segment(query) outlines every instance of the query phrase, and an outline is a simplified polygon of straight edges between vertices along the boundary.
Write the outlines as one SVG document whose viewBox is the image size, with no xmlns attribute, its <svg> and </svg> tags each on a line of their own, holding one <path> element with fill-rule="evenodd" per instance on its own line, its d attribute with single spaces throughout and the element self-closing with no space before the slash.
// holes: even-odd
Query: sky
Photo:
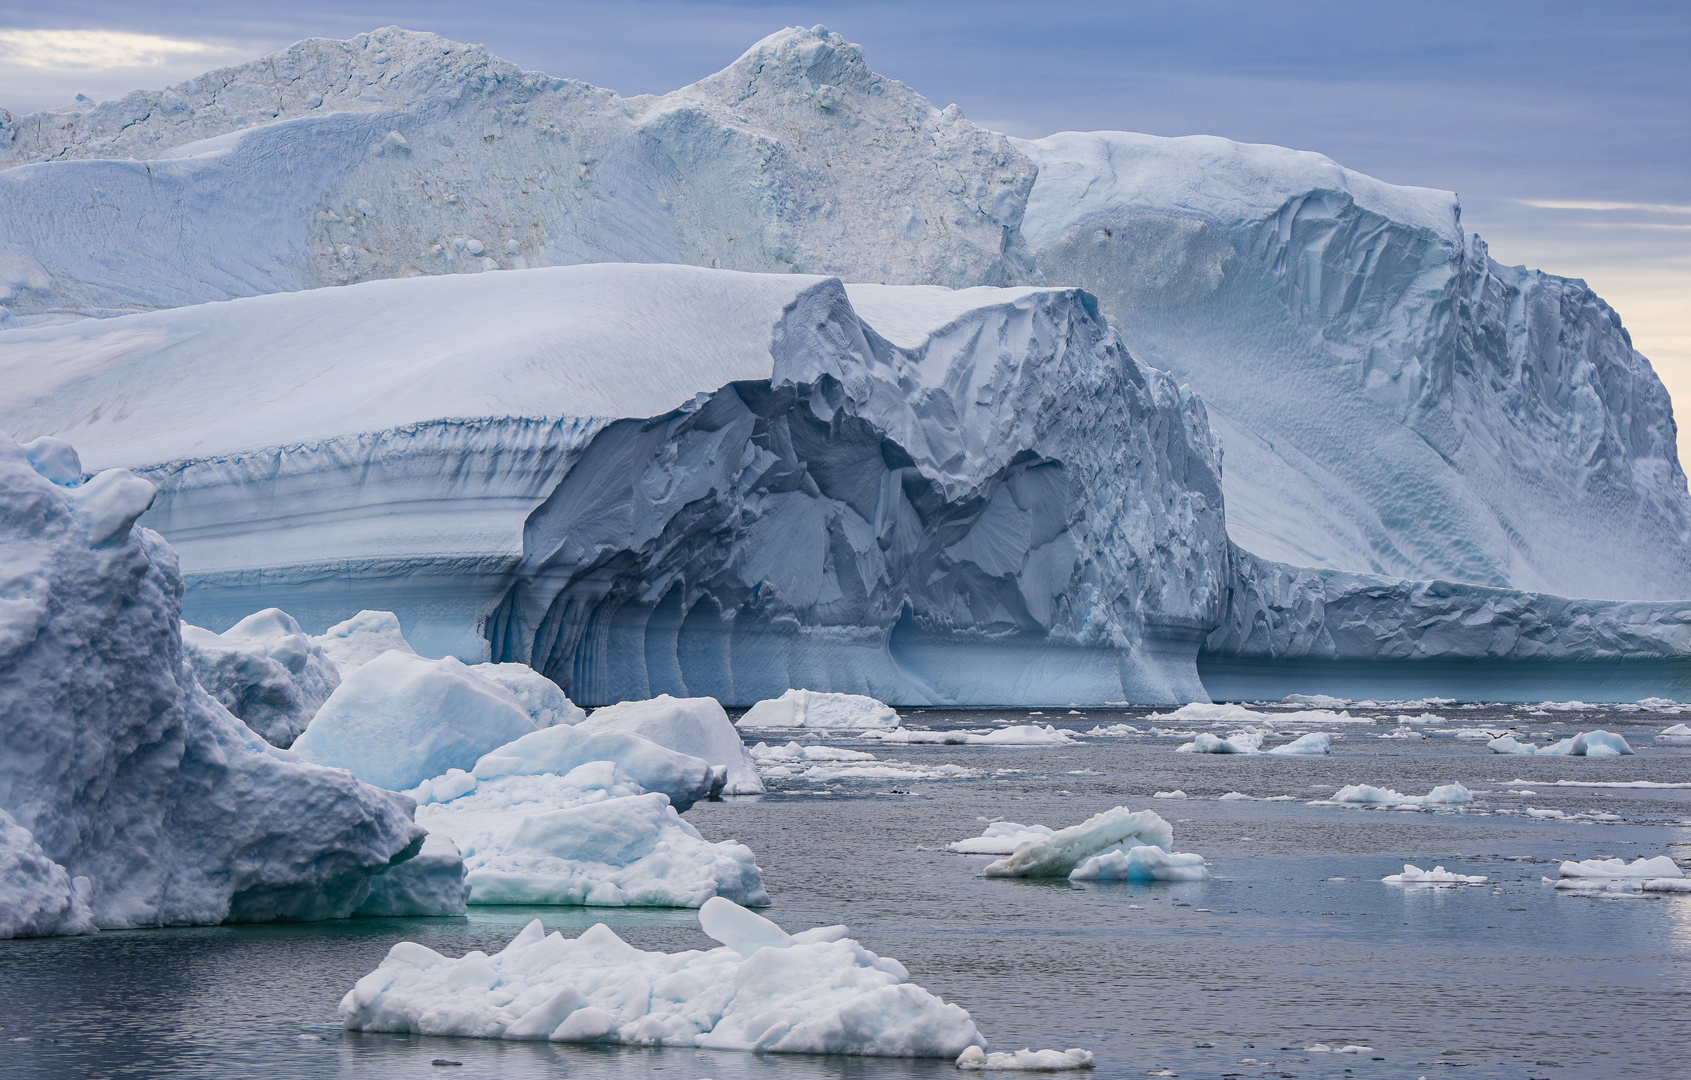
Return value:
<svg viewBox="0 0 1691 1080">
<path fill-rule="evenodd" d="M 1487 239 L 1494 258 L 1587 280 L 1615 308 L 1674 396 L 1682 426 L 1691 410 L 1691 3 L 1569 0 L 1325 0 L 1066 3 L 932 0 L 800 3 L 753 0 L 484 0 L 207 2 L 203 0 L 57 0 L 51 5 L 0 0 L 0 107 L 18 113 L 59 106 L 80 93 L 100 101 L 136 88 L 157 89 L 215 67 L 252 59 L 308 36 L 345 37 L 391 23 L 480 44 L 516 64 L 634 94 L 670 91 L 724 67 L 756 40 L 784 26 L 823 24 L 862 45 L 870 66 L 996 130 L 1028 138 L 1063 130 L 1121 129 L 1163 135 L 1206 134 L 1313 150 L 1389 182 L 1455 190 L 1462 198 L 1464 226 Z"/>
</svg>

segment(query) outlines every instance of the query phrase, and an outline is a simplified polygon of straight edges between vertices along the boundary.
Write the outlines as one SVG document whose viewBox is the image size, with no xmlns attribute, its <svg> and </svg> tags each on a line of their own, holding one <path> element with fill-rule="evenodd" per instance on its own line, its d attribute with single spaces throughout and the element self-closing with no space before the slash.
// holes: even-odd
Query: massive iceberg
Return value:
<svg viewBox="0 0 1691 1080">
<path fill-rule="evenodd" d="M 672 693 L 747 705 L 800 685 L 905 703 L 1166 701 L 1320 688 L 1349 694 L 1531 696 L 1553 660 L 1570 693 L 1683 696 L 1691 635 L 1691 510 L 1667 394 L 1610 309 L 1582 283 L 1498 264 L 1462 227 L 1453 194 L 1381 183 L 1313 154 L 1204 137 L 1170 139 L 1108 131 L 1010 141 L 868 69 L 858 48 L 822 28 L 774 33 L 722 72 L 668 95 L 633 98 L 515 68 L 480 49 L 392 28 L 341 42 L 317 40 L 162 91 L 20 118 L 0 114 L 0 327 L 4 429 L 75 437 L 94 463 L 142 470 L 162 491 L 148 520 L 183 551 L 190 618 L 216 628 L 275 603 L 316 631 L 364 607 L 395 610 L 425 654 L 531 662 L 586 705 Z M 779 273 L 714 276 L 673 267 L 534 268 L 633 261 Z"/>
<path fill-rule="evenodd" d="M 180 543 L 193 619 L 211 625 L 272 604 L 319 628 L 361 607 L 395 610 L 420 650 L 531 663 L 584 705 L 673 694 L 747 705 L 804 685 L 910 702 L 1180 701 L 1203 695 L 1194 664 L 1200 636 L 1220 618 L 1227 561 L 1216 455 L 1200 404 L 1161 374 L 1136 363 L 1079 290 L 845 286 L 835 279 L 651 265 L 600 265 L 362 283 L 0 334 L 0 375 L 22 391 L 0 406 L 0 427 L 74 434 L 95 467 L 125 462 L 161 487 L 150 521 Z"/>
<path fill-rule="evenodd" d="M 80 483 L 75 453 L 64 443 L 44 439 L 22 447 L 0 434 L 0 861 L 8 865 L 0 898 L 0 926 L 13 933 L 123 927 L 348 916 L 369 896 L 371 877 L 415 855 L 424 841 L 408 799 L 361 784 L 346 772 L 304 764 L 264 742 L 200 688 L 183 658 L 179 620 L 181 581 L 173 552 L 157 535 L 133 524 L 154 497 L 150 483 L 122 470 L 103 471 Z"/>
</svg>

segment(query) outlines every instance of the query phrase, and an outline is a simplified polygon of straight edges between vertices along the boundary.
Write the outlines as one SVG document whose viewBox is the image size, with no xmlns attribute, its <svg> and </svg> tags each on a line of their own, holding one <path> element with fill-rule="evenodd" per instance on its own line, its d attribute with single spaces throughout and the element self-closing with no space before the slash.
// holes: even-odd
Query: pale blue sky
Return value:
<svg viewBox="0 0 1691 1080">
<path fill-rule="evenodd" d="M 100 54 L 45 63 L 0 45 L 0 106 L 19 112 L 61 104 L 79 91 L 101 99 L 138 86 L 158 87 L 210 67 L 260 55 L 306 36 L 342 37 L 392 23 L 480 43 L 514 63 L 632 93 L 667 91 L 723 67 L 755 40 L 785 25 L 823 23 L 863 45 L 870 66 L 998 130 L 1029 137 L 1066 129 L 1118 128 L 1169 135 L 1204 133 L 1315 150 L 1388 181 L 1453 189 L 1463 198 L 1465 225 L 1487 237 L 1497 258 L 1589 279 L 1617 308 L 1680 402 L 1691 408 L 1691 5 L 1683 1 L 1607 3 L 1495 0 L 1090 3 L 932 2 L 684 2 L 676 0 L 338 2 L 212 3 L 201 0 L 59 0 L 52 5 L 0 2 L 0 33 L 7 29 L 100 29 L 144 33 L 206 45 L 118 65 Z"/>
</svg>

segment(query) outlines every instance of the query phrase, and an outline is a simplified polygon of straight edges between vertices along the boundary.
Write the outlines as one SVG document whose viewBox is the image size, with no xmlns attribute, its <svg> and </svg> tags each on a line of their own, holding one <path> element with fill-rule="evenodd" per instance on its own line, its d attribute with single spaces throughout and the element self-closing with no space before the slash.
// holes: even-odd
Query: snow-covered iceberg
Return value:
<svg viewBox="0 0 1691 1080">
<path fill-rule="evenodd" d="M 1195 667 L 1199 631 L 1219 618 L 1227 567 L 1217 460 L 1199 403 L 1127 354 L 1086 295 L 1074 290 L 857 286 L 804 275 L 748 275 L 680 266 L 594 265 L 375 282 L 0 333 L 0 377 L 18 389 L 0 404 L 0 426 L 45 433 L 75 425 L 91 463 L 134 465 L 162 488 L 148 522 L 181 538 L 193 618 L 214 628 L 272 604 L 314 630 L 345 618 L 349 606 L 394 612 L 420 653 L 529 663 L 581 704 L 602 704 L 672 694 L 749 705 L 800 685 L 897 701 L 996 704 L 1137 700 L 1174 703 L 1203 695 Z M 342 642 L 318 641 L 333 656 L 361 634 L 341 626 Z"/>
<path fill-rule="evenodd" d="M 183 658 L 180 624 L 181 582 L 174 553 L 157 535 L 133 524 L 154 498 L 152 484 L 119 469 L 81 480 L 75 452 L 62 443 L 21 447 L 0 433 L 0 771 L 0 807 L 20 828 L 6 828 L 7 857 L 31 861 L 35 848 L 18 849 L 25 829 L 43 857 L 63 868 L 96 925 L 104 928 L 345 917 L 369 897 L 371 877 L 415 855 L 424 840 L 408 799 L 361 783 L 345 772 L 303 763 L 266 743 L 201 688 Z M 7 910 L 0 923 L 29 926 L 34 917 Z M 60 879 L 47 867 L 49 889 Z"/>
<path fill-rule="evenodd" d="M 988 729 L 922 730 L 904 727 L 866 730 L 859 734 L 864 739 L 890 745 L 929 744 L 942 745 L 1055 746 L 1073 745 L 1077 740 L 1071 735 L 1048 724 L 1021 724 Z"/>
<path fill-rule="evenodd" d="M 947 850 L 962 854 L 978 854 L 1011 855 L 1022 844 L 1045 839 L 1056 831 L 1052 828 L 1039 825 L 1025 825 L 1015 822 L 999 821 L 989 823 L 980 836 L 966 838 L 947 845 Z"/>
<path fill-rule="evenodd" d="M 392 650 L 357 668 L 338 686 L 293 745 L 293 751 L 304 761 L 347 769 L 363 781 L 401 792 L 454 768 L 469 769 L 486 753 L 536 730 L 526 710 L 510 692 L 455 659 L 430 660 Z"/>
<path fill-rule="evenodd" d="M 186 623 L 182 626 L 183 654 L 201 685 L 225 707 L 274 746 L 288 748 L 340 683 L 339 669 L 287 613 L 272 607 L 246 617 L 220 635 Z"/>
<path fill-rule="evenodd" d="M 821 692 L 802 689 L 790 689 L 778 697 L 758 702 L 745 712 L 736 723 L 744 729 L 785 728 L 807 728 L 849 730 L 897 727 L 901 722 L 898 713 L 885 703 L 863 695 Z"/>
<path fill-rule="evenodd" d="M 639 735 L 669 749 L 701 759 L 724 771 L 724 782 L 717 793 L 724 795 L 763 794 L 764 788 L 749 753 L 721 704 L 709 697 L 677 698 L 666 694 L 650 700 L 624 702 L 596 709 L 579 727 L 583 731 L 618 731 Z"/>
<path fill-rule="evenodd" d="M 773 922 L 717 897 L 700 907 L 699 924 L 721 947 L 670 954 L 637 950 L 601 923 L 573 939 L 546 933 L 537 919 L 497 953 L 473 952 L 454 960 L 413 942 L 402 942 L 346 995 L 339 1008 L 347 1029 L 491 1038 L 679 1046 L 764 1052 L 955 1058 L 970 1046 L 984 1047 L 985 1041 L 965 1010 L 941 1000 L 910 981 L 904 965 L 870 952 L 834 925 L 789 935 Z"/>
</svg>

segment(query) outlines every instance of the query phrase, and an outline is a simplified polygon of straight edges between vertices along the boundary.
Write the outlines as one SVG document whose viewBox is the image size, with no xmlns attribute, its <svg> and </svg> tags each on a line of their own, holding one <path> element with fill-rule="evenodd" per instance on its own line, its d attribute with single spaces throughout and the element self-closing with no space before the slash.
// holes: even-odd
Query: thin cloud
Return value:
<svg viewBox="0 0 1691 1080">
<path fill-rule="evenodd" d="M 1683 214 L 1691 214 L 1691 205 L 1604 201 L 1520 199 L 1516 201 L 1522 205 L 1543 209 L 1608 212 L 1620 211 Z"/>
<path fill-rule="evenodd" d="M 204 42 L 113 30 L 74 30 L 0 29 L 0 64 L 38 69 L 101 69 L 119 67 L 151 67 L 172 66 L 194 57 L 209 57 L 225 51 L 222 47 Z"/>
</svg>

